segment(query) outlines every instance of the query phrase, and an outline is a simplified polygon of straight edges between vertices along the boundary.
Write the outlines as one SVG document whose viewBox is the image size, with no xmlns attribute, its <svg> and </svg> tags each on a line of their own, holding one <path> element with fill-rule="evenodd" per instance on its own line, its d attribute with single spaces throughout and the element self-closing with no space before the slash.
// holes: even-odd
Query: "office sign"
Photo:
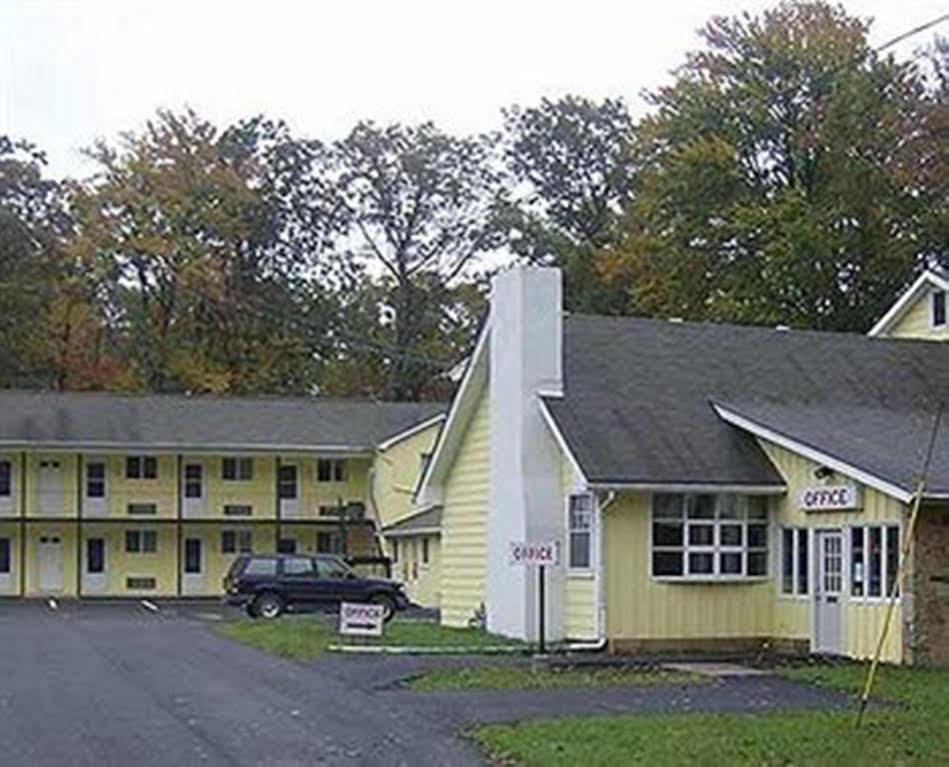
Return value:
<svg viewBox="0 0 949 767">
<path fill-rule="evenodd" d="M 360 636 L 382 636 L 385 613 L 384 606 L 375 604 L 355 603 L 349 603 L 343 602 L 340 607 L 340 614 L 339 633 L 343 635 Z"/>
<path fill-rule="evenodd" d="M 559 558 L 559 547 L 557 542 L 511 542 L 509 552 L 509 564 L 513 566 L 524 566 L 528 567 L 545 566 L 552 566 L 558 564 Z"/>
<path fill-rule="evenodd" d="M 860 509 L 860 494 L 857 488 L 847 485 L 806 487 L 802 492 L 799 499 L 799 507 L 806 512 L 833 511 L 848 511 Z"/>
</svg>

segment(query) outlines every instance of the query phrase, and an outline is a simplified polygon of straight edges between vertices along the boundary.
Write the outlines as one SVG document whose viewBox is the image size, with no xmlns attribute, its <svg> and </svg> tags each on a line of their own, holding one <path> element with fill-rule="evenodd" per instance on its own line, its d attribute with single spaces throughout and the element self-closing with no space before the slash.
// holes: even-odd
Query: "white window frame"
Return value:
<svg viewBox="0 0 949 767">
<path fill-rule="evenodd" d="M 87 500 L 103 502 L 108 498 L 108 463 L 104 460 L 92 460 L 85 463 L 84 490 L 84 496 Z M 91 495 L 90 490 L 92 483 L 101 483 L 102 495 Z M 102 478 L 94 478 L 90 476 L 90 468 L 102 466 Z"/>
<path fill-rule="evenodd" d="M 944 329 L 949 321 L 949 301 L 947 297 L 946 291 L 940 290 L 934 290 L 930 292 L 929 309 L 929 317 L 931 329 Z M 943 320 L 940 324 L 936 322 L 936 304 L 937 296 L 942 296 L 943 308 Z"/>
<path fill-rule="evenodd" d="M 159 547 L 159 537 L 156 530 L 148 529 L 127 529 L 124 541 L 124 553 L 128 555 L 133 555 L 137 556 L 146 555 L 154 555 L 158 553 Z M 133 534 L 137 537 L 138 543 L 138 548 L 134 551 L 130 551 L 128 547 L 128 534 Z M 145 542 L 148 535 L 154 542 L 154 548 L 146 549 Z"/>
<path fill-rule="evenodd" d="M 253 457 L 245 456 L 224 456 L 221 461 L 221 480 L 224 482 L 248 482 L 253 481 L 254 473 L 254 466 Z M 227 477 L 226 465 L 230 461 L 234 463 L 234 477 Z"/>
<path fill-rule="evenodd" d="M 348 461 L 344 458 L 329 458 L 325 457 L 316 459 L 315 474 L 316 482 L 320 484 L 345 484 L 348 480 Z M 329 468 L 329 479 L 320 479 L 320 463 L 326 463 Z"/>
<path fill-rule="evenodd" d="M 812 595 L 814 575 L 813 569 L 814 557 L 814 543 L 811 528 L 799 526 L 784 525 L 776 527 L 778 532 L 776 549 L 776 576 L 778 595 L 780 599 L 791 599 L 806 600 Z M 784 590 L 785 532 L 791 532 L 792 537 L 791 552 L 791 591 Z M 802 538 L 807 542 L 807 560 L 805 564 L 807 579 L 807 590 L 800 590 L 800 542 Z"/>
<path fill-rule="evenodd" d="M 160 477 L 160 469 L 158 457 L 154 455 L 140 454 L 130 454 L 125 456 L 125 469 L 124 476 L 127 481 L 157 481 Z M 137 473 L 130 473 L 130 466 L 129 461 L 133 459 L 137 460 Z M 147 465 L 149 462 L 153 462 L 154 468 L 154 476 L 148 476 Z"/>
<path fill-rule="evenodd" d="M 730 493 L 653 493 L 650 498 L 649 532 L 648 539 L 648 567 L 651 580 L 658 582 L 692 583 L 713 582 L 761 582 L 770 579 L 773 557 L 772 530 L 772 510 L 767 496 L 745 495 Z M 671 518 L 658 520 L 665 523 L 682 525 L 682 544 L 677 546 L 662 545 L 654 546 L 653 539 L 655 518 L 655 498 L 663 495 L 681 496 L 682 500 L 682 517 L 678 520 Z M 679 575 L 655 574 L 653 566 L 653 555 L 657 552 L 681 552 L 683 573 Z M 696 497 L 710 495 L 714 497 L 713 516 L 702 518 L 690 517 L 689 512 Z M 712 572 L 690 572 L 690 554 L 710 554 L 712 558 Z M 741 573 L 721 573 L 721 554 L 741 553 Z M 742 531 L 742 545 L 721 544 L 722 527 L 740 524 Z M 712 542 L 708 544 L 690 544 L 690 528 L 712 526 Z M 763 519 L 749 518 L 748 502 L 749 498 L 764 498 L 766 514 Z M 759 574 L 747 574 L 750 553 L 765 553 L 766 561 L 764 570 Z M 765 545 L 752 547 L 749 543 L 749 527 L 754 525 L 765 526 Z M 738 517 L 721 517 L 720 512 L 724 499 L 735 499 Z"/>
<path fill-rule="evenodd" d="M 898 574 L 901 557 L 904 532 L 902 523 L 893 521 L 880 521 L 878 522 L 847 526 L 845 539 L 846 557 L 847 594 L 850 601 L 863 604 L 880 604 L 888 602 L 889 592 L 888 586 L 889 576 L 888 569 L 889 539 L 888 530 L 895 527 L 898 531 L 896 566 Z M 881 594 L 870 596 L 870 554 L 869 550 L 870 532 L 874 527 L 881 530 L 880 574 Z M 863 543 L 861 559 L 863 591 L 863 595 L 854 595 L 853 590 L 853 568 L 854 562 L 853 529 L 861 529 L 863 533 Z M 899 588 L 894 603 L 900 603 L 903 589 Z"/>
<path fill-rule="evenodd" d="M 597 569 L 597 504 L 595 495 L 590 492 L 579 491 L 569 493 L 565 500 L 565 560 L 567 571 L 571 574 L 593 574 Z M 588 566 L 574 566 L 571 560 L 572 548 L 571 544 L 574 534 L 587 534 L 589 543 Z M 589 515 L 589 526 L 584 529 L 572 527 L 571 502 L 576 498 L 588 499 L 589 507 L 585 512 Z"/>
</svg>

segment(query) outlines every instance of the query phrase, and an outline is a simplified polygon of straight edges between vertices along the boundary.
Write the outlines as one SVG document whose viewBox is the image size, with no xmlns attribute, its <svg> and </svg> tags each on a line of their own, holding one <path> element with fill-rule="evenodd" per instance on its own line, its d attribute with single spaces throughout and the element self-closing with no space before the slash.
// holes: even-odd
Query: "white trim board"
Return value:
<svg viewBox="0 0 949 767">
<path fill-rule="evenodd" d="M 842 474 L 846 475 L 903 503 L 907 503 L 912 500 L 914 493 L 820 450 L 773 430 L 722 406 L 713 402 L 712 407 L 723 420 L 741 429 L 786 449 L 824 465 Z"/>
<path fill-rule="evenodd" d="M 585 486 L 589 486 L 586 476 L 579 463 L 557 425 L 544 400 L 541 396 L 537 396 L 537 400 L 541 414 L 544 420 L 551 432 L 560 449 L 570 462 L 575 475 L 581 479 Z"/>
<path fill-rule="evenodd" d="M 918 296 L 919 292 L 928 285 L 949 292 L 949 283 L 930 270 L 925 270 L 904 292 L 875 325 L 868 331 L 868 336 L 877 337 L 885 334 L 903 315 Z"/>
<path fill-rule="evenodd" d="M 442 413 L 414 425 L 403 431 L 396 434 L 381 442 L 377 446 L 377 450 L 384 451 L 388 449 L 392 446 L 413 436 L 442 421 L 447 417 L 447 413 Z"/>
<path fill-rule="evenodd" d="M 589 483 L 590 490 L 638 491 L 651 491 L 673 493 L 730 493 L 750 495 L 779 495 L 785 493 L 787 489 L 786 485 L 776 485 L 721 483 L 688 483 L 614 482 L 594 482 Z"/>
</svg>

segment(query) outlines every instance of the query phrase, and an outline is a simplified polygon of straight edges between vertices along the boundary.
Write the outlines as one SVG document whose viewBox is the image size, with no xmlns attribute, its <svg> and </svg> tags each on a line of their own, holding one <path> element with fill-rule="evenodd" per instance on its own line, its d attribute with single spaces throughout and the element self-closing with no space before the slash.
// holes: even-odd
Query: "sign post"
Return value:
<svg viewBox="0 0 949 767">
<path fill-rule="evenodd" d="M 540 654 L 546 653 L 546 593 L 546 566 L 551 565 L 557 565 L 559 561 L 559 545 L 555 542 L 511 542 L 509 562 L 512 566 L 537 567 L 538 573 L 538 650 Z"/>
</svg>

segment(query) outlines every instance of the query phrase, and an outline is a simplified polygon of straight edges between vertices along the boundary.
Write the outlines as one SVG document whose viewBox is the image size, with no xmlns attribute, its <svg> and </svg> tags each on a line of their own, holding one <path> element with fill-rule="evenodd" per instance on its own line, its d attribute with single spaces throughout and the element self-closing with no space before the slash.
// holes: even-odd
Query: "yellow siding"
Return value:
<svg viewBox="0 0 949 767">
<path fill-rule="evenodd" d="M 819 464 L 766 441 L 759 440 L 760 445 L 785 479 L 788 487 L 788 494 L 775 500 L 775 525 L 817 528 L 841 528 L 845 535 L 845 554 L 849 549 L 849 526 L 877 523 L 903 524 L 905 507 L 902 503 L 871 488 L 862 487 L 863 503 L 860 511 L 805 513 L 798 508 L 798 499 L 803 489 L 820 483 L 813 476 Z M 846 654 L 863 659 L 874 651 L 885 609 L 884 601 L 848 597 L 845 615 Z M 796 598 L 780 595 L 780 580 L 775 577 L 775 636 L 808 640 L 811 635 L 813 604 L 812 597 Z M 901 607 L 898 603 L 893 615 L 885 648 L 884 660 L 895 662 L 901 661 L 902 631 Z M 779 554 L 778 536 L 774 535 L 773 557 L 775 562 Z M 831 480 L 837 483 L 859 485 L 841 477 Z M 849 561 L 846 570 L 849 585 Z M 813 593 L 813 572 L 810 579 Z"/>
<path fill-rule="evenodd" d="M 317 457 L 299 458 L 299 477 L 301 497 L 300 519 L 314 519 L 318 517 L 320 506 L 336 506 L 353 502 L 367 503 L 368 489 L 368 475 L 373 460 L 368 457 L 347 457 L 346 481 L 342 482 L 317 482 Z M 287 462 L 291 459 L 287 458 L 281 462 Z"/>
<path fill-rule="evenodd" d="M 139 597 L 176 595 L 177 583 L 177 533 L 175 525 L 165 524 L 132 523 L 120 525 L 88 522 L 82 525 L 83 541 L 93 537 L 105 539 L 106 553 L 107 588 L 101 595 Z M 125 551 L 125 536 L 127 530 L 154 530 L 157 534 L 156 552 L 131 553 Z M 129 588 L 126 580 L 130 578 L 155 578 L 155 589 Z M 84 564 L 86 555 L 84 544 L 82 554 Z"/>
<path fill-rule="evenodd" d="M 579 640 L 593 640 L 597 638 L 595 615 L 596 595 L 596 580 L 591 576 L 568 576 L 565 581 L 564 626 L 565 635 L 568 639 Z"/>
<path fill-rule="evenodd" d="M 410 599 L 415 603 L 425 607 L 439 607 L 441 600 L 441 549 L 439 535 L 417 535 L 415 536 L 402 536 L 398 538 L 398 560 L 393 566 L 393 577 L 404 583 Z M 427 564 L 423 560 L 423 542 L 427 538 L 429 551 L 429 560 Z"/>
<path fill-rule="evenodd" d="M 370 500 L 376 509 L 380 526 L 386 526 L 412 513 L 412 497 L 419 479 L 423 455 L 431 452 L 439 430 L 439 423 L 430 427 L 396 443 L 386 450 L 379 453 L 373 465 L 373 487 Z"/>
<path fill-rule="evenodd" d="M 767 582 L 732 584 L 671 583 L 653 580 L 650 573 L 649 531 L 651 496 L 647 493 L 626 493 L 619 496 L 604 512 L 607 574 L 607 611 L 608 637 L 613 640 L 636 639 L 666 639 L 766 638 L 770 636 L 772 620 L 772 585 Z"/>
<path fill-rule="evenodd" d="M 222 594 L 222 579 L 239 552 L 225 554 L 222 550 L 222 533 L 227 530 L 235 532 L 249 530 L 252 535 L 252 547 L 254 552 L 271 552 L 276 551 L 275 526 L 268 524 L 185 524 L 182 529 L 182 541 L 186 538 L 198 538 L 202 540 L 204 559 L 204 588 L 200 591 L 193 591 L 190 595 L 216 596 Z"/>
<path fill-rule="evenodd" d="M 927 291 L 921 294 L 914 304 L 907 310 L 893 327 L 888 331 L 886 335 L 893 338 L 910 338 L 934 340 L 949 340 L 949 334 L 947 327 L 935 328 L 931 327 L 931 293 Z"/>
<path fill-rule="evenodd" d="M 252 507 L 251 519 L 276 519 L 276 458 L 272 455 L 258 455 L 250 456 L 253 462 L 250 480 L 224 480 L 222 467 L 225 456 L 183 456 L 182 464 L 202 464 L 205 484 L 206 504 L 202 517 L 217 519 L 226 519 L 223 508 L 227 505 L 248 505 Z M 235 525 L 239 520 L 235 519 Z"/>
<path fill-rule="evenodd" d="M 91 462 L 100 462 L 106 465 L 106 484 L 107 516 L 111 518 L 131 518 L 128 512 L 129 503 L 156 504 L 156 515 L 146 518 L 174 518 L 177 514 L 177 459 L 175 455 L 168 454 L 155 456 L 157 463 L 157 479 L 127 479 L 126 474 L 126 454 L 87 454 L 82 457 L 84 466 Z M 84 495 L 86 486 L 85 469 L 79 486 Z M 75 474 L 68 479 L 72 484 L 76 481 Z"/>
<path fill-rule="evenodd" d="M 487 540 L 487 520 L 490 473 L 489 432 L 489 397 L 483 392 L 462 441 L 460 449 L 447 478 L 442 523 L 442 623 L 453 626 L 465 626 L 476 610 L 486 601 Z"/>
</svg>

